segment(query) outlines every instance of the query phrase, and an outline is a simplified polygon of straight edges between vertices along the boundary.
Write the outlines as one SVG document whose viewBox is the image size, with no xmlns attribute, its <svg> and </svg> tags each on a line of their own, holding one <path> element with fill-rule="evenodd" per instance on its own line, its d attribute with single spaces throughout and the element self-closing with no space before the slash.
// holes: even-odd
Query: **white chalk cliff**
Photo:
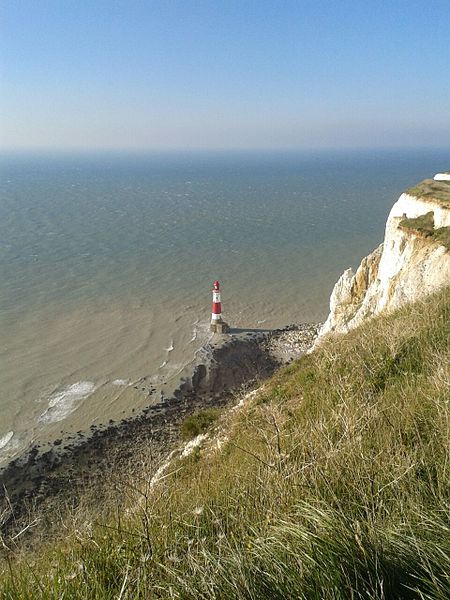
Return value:
<svg viewBox="0 0 450 600">
<path fill-rule="evenodd" d="M 384 242 L 363 260 L 355 274 L 348 268 L 342 275 L 334 287 L 330 300 L 330 313 L 319 334 L 319 338 L 331 332 L 345 332 L 359 325 L 362 321 L 383 311 L 390 311 L 404 304 L 418 299 L 450 283 L 450 251 L 448 244 L 450 233 L 450 182 L 426 180 L 408 192 L 402 194 L 392 208 L 386 223 Z M 426 216 L 425 219 L 431 220 L 431 234 L 411 225 L 411 220 Z M 406 217 L 409 226 L 404 226 Z M 440 235 L 433 235 L 438 230 Z"/>
<path fill-rule="evenodd" d="M 434 180 L 439 181 L 450 181 L 450 172 L 445 172 L 447 173 L 438 173 L 434 176 Z"/>
</svg>

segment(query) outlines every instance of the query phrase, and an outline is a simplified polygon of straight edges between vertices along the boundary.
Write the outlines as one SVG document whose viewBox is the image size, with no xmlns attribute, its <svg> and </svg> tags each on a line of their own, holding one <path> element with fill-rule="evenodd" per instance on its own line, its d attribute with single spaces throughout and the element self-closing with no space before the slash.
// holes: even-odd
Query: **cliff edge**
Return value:
<svg viewBox="0 0 450 600">
<path fill-rule="evenodd" d="M 393 206 L 387 219 L 384 242 L 363 260 L 355 273 L 350 268 L 345 271 L 335 285 L 330 300 L 330 313 L 319 334 L 319 338 L 331 332 L 345 332 L 361 324 L 363 320 L 384 311 L 391 311 L 409 302 L 414 301 L 437 290 L 450 282 L 450 180 L 425 180 L 404 192 Z"/>
</svg>

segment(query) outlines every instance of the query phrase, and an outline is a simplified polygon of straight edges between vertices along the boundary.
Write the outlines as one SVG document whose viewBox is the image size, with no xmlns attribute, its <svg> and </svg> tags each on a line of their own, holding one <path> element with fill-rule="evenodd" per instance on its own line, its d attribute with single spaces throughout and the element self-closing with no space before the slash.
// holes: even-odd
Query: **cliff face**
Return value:
<svg viewBox="0 0 450 600">
<path fill-rule="evenodd" d="M 392 208 L 387 221 L 384 242 L 363 260 L 355 273 L 349 268 L 342 275 L 334 287 L 330 300 L 330 313 L 320 332 L 319 337 L 331 332 L 345 332 L 359 325 L 365 319 L 386 310 L 392 310 L 408 302 L 416 300 L 450 283 L 450 251 L 448 245 L 450 234 L 450 203 L 447 198 L 450 193 L 450 182 L 439 183 L 440 188 L 422 198 L 412 195 L 412 191 L 418 189 L 421 184 L 408 193 L 403 193 Z"/>
</svg>

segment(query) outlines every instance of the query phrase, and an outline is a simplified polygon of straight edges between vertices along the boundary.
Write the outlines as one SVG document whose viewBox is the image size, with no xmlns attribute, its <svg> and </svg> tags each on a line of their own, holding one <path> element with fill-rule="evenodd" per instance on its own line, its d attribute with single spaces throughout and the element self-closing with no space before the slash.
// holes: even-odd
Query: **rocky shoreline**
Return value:
<svg viewBox="0 0 450 600">
<path fill-rule="evenodd" d="M 0 533 L 12 537 L 36 518 L 50 526 L 54 513 L 67 504 L 76 505 L 81 494 L 90 496 L 100 503 L 108 495 L 111 482 L 142 477 L 142 472 L 151 477 L 179 440 L 179 426 L 188 414 L 205 408 L 225 406 L 231 400 L 239 389 L 251 387 L 272 374 L 276 369 L 301 355 L 312 346 L 319 328 L 319 324 L 300 324 L 274 330 L 231 330 L 229 335 L 216 335 L 211 343 L 201 349 L 196 362 L 172 395 L 148 406 L 140 414 L 92 431 L 90 435 L 80 437 L 72 444 L 64 445 L 57 439 L 49 450 L 42 452 L 35 445 L 26 453 L 8 464 L 0 473 Z"/>
</svg>

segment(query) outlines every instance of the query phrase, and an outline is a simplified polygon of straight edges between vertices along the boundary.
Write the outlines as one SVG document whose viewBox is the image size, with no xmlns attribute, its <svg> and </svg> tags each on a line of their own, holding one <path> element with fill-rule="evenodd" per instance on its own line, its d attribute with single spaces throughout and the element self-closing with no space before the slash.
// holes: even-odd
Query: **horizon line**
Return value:
<svg viewBox="0 0 450 600">
<path fill-rule="evenodd" d="M 400 150 L 435 150 L 450 151 L 450 143 L 446 145 L 433 145 L 429 144 L 417 145 L 404 144 L 376 145 L 357 145 L 353 146 L 347 145 L 320 146 L 254 147 L 157 147 L 109 147 L 101 146 L 95 147 L 73 146 L 68 147 L 56 146 L 36 146 L 24 147 L 18 146 L 0 147 L 0 154 L 11 153 L 81 153 L 85 154 L 94 153 L 126 153 L 141 154 L 150 153 L 154 154 L 185 153 L 232 153 L 253 153 L 257 152 L 264 153 L 270 152 L 275 153 L 307 152 L 316 151 L 362 151 L 375 150 L 379 151 Z"/>
</svg>

